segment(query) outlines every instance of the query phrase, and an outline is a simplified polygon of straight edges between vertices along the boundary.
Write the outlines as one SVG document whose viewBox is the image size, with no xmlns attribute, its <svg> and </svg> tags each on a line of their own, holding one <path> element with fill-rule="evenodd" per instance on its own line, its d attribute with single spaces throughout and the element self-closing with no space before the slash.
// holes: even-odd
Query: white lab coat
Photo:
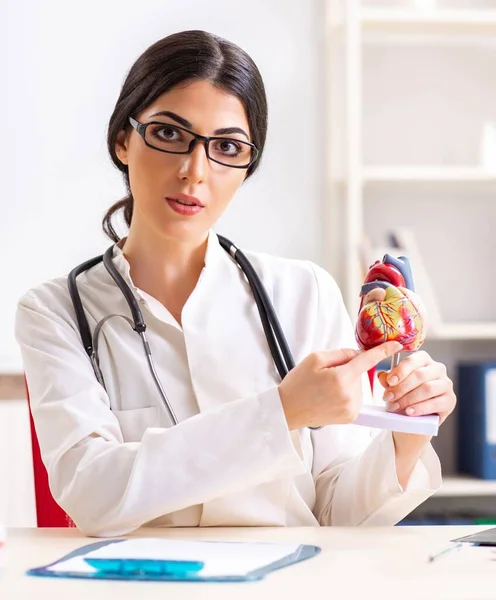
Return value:
<svg viewBox="0 0 496 600">
<path fill-rule="evenodd" d="M 288 431 L 278 392 L 279 377 L 273 363 L 253 298 L 242 272 L 220 245 L 216 234 L 210 231 L 204 270 L 182 313 L 182 328 L 160 302 L 134 286 L 126 259 L 118 246 L 114 246 L 114 262 L 141 304 L 156 368 L 180 423 L 172 427 L 151 377 L 139 338 L 124 319 L 115 316 L 103 326 L 100 338 L 100 362 L 108 392 L 98 383 L 82 345 L 68 291 L 66 276 L 48 281 L 27 292 L 19 302 L 16 318 L 16 337 L 21 348 L 36 428 L 53 496 L 86 535 L 125 535 L 141 525 L 174 526 L 258 526 L 381 525 L 396 523 L 438 489 L 441 481 L 439 460 L 430 445 L 422 455 L 404 491 L 397 481 L 392 433 L 354 425 L 332 425 L 319 430 Z M 328 273 L 313 263 L 248 252 L 248 256 L 262 280 L 275 308 L 297 363 L 314 350 L 355 346 L 353 329 L 336 283 Z M 79 289 L 91 330 L 108 313 L 129 315 L 128 305 L 101 263 L 78 278 Z"/>
</svg>

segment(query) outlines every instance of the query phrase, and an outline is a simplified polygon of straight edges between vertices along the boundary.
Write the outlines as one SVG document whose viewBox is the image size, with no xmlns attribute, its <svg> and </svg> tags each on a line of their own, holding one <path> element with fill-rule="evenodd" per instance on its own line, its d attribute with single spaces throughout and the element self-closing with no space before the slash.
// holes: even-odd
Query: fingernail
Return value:
<svg viewBox="0 0 496 600">
<path fill-rule="evenodd" d="M 391 385 L 395 385 L 397 384 L 399 380 L 397 376 L 394 375 L 389 378 L 388 379 L 388 383 Z"/>
<path fill-rule="evenodd" d="M 400 406 L 398 402 L 394 403 L 389 406 L 389 410 L 394 412 L 394 411 L 398 410 Z"/>
<path fill-rule="evenodd" d="M 411 415 L 414 413 L 414 408 L 412 407 L 410 407 L 406 409 L 406 414 Z"/>
<path fill-rule="evenodd" d="M 384 396 L 384 401 L 389 402 L 394 399 L 394 394 L 391 392 L 387 392 Z"/>
</svg>

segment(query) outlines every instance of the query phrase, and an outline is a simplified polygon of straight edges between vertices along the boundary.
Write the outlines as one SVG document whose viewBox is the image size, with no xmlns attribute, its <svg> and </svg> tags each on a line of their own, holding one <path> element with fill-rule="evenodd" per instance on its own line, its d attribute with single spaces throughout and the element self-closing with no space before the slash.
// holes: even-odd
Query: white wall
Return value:
<svg viewBox="0 0 496 600">
<path fill-rule="evenodd" d="M 29 426 L 29 414 L 27 404 L 24 400 L 0 400 L 0 522 L 10 527 L 20 527 L 36 526 L 36 521 L 34 494 L 34 486 Z"/>
<path fill-rule="evenodd" d="M 109 243 L 100 232 L 100 221 L 105 209 L 124 194 L 120 176 L 107 157 L 105 146 L 105 129 L 125 76 L 135 59 L 153 42 L 178 30 L 201 28 L 225 37 L 245 48 L 257 63 L 265 80 L 269 102 L 270 122 L 267 149 L 259 173 L 242 188 L 216 229 L 244 247 L 314 260 L 326 266 L 323 212 L 323 140 L 320 129 L 323 113 L 321 0 L 283 0 L 179 0 L 112 0 L 77 3 L 55 0 L 23 2 L 4 0 L 0 5 L 0 69 L 6 93 L 0 94 L 0 113 L 3 121 L 0 160 L 2 191 L 0 229 L 0 272 L 3 284 L 0 299 L 0 371 L 19 371 L 23 365 L 12 333 L 17 299 L 30 287 L 47 278 L 65 274 L 78 263 L 102 251 Z"/>
</svg>

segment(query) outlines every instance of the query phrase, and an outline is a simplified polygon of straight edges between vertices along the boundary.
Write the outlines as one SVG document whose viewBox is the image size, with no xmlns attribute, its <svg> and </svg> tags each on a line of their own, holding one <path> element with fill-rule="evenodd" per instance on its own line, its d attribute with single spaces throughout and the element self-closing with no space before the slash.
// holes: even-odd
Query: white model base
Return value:
<svg viewBox="0 0 496 600">
<path fill-rule="evenodd" d="M 385 406 L 369 405 L 364 405 L 361 410 L 358 417 L 353 424 L 401 432 L 436 436 L 439 428 L 439 415 L 413 416 L 409 416 L 387 411 Z"/>
</svg>

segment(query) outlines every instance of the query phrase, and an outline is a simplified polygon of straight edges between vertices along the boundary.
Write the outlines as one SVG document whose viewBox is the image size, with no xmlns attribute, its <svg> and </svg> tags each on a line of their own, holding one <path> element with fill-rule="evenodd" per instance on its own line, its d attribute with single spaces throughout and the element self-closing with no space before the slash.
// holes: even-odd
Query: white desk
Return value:
<svg viewBox="0 0 496 600">
<path fill-rule="evenodd" d="M 10 529 L 7 534 L 5 567 L 0 579 L 0 595 L 2 599 L 40 598 L 82 600 L 136 599 L 143 595 L 148 599 L 155 598 L 181 600 L 217 600 L 248 599 L 265 600 L 322 598 L 326 600 L 356 598 L 362 600 L 450 599 L 475 598 L 479 600 L 496 598 L 496 555 L 487 548 L 465 547 L 430 563 L 426 562 L 428 554 L 443 547 L 450 539 L 486 528 L 482 527 L 415 527 L 380 528 L 283 528 L 141 529 L 133 535 L 140 536 L 218 540 L 240 540 L 306 543 L 320 546 L 323 552 L 312 559 L 272 573 L 260 582 L 242 583 L 193 583 L 111 582 L 36 578 L 24 576 L 26 569 L 53 561 L 77 547 L 97 540 L 84 537 L 73 529 Z"/>
</svg>

